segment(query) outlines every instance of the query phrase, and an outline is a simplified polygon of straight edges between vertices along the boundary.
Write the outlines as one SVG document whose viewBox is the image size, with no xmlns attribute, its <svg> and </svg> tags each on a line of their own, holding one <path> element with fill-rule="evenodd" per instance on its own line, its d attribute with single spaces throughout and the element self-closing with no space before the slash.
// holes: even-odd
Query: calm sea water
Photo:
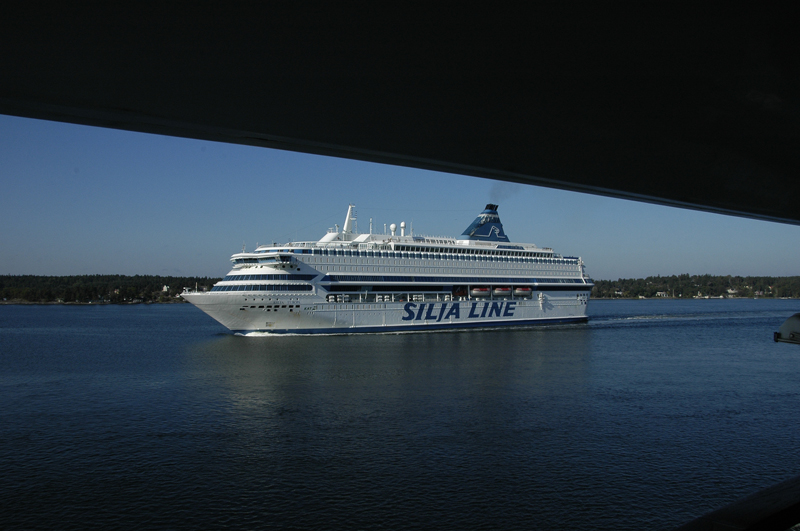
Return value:
<svg viewBox="0 0 800 531">
<path fill-rule="evenodd" d="M 591 301 L 589 324 L 521 330 L 362 336 L 254 338 L 233 336 L 191 305 L 113 306 L 0 306 L 0 527 L 26 529 L 206 529 L 414 529 L 670 529 L 750 493 L 800 473 L 800 347 L 772 342 L 772 332 L 800 308 L 800 301 L 704 300 L 696 301 Z"/>
</svg>

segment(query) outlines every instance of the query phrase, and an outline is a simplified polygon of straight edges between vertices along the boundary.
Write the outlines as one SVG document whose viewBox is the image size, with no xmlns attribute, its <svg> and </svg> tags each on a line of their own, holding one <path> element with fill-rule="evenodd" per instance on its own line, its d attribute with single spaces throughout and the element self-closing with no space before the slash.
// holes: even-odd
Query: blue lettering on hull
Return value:
<svg viewBox="0 0 800 531">
<path fill-rule="evenodd" d="M 456 319 L 460 319 L 460 305 L 455 303 L 444 317 L 444 319 L 448 319 L 452 317 Z"/>
<path fill-rule="evenodd" d="M 435 319 L 434 318 L 433 312 L 434 310 L 436 305 L 434 304 L 429 304 L 428 310 L 425 316 L 425 320 L 427 321 Z"/>
<path fill-rule="evenodd" d="M 418 303 L 408 302 L 403 307 L 404 314 L 401 319 L 405 321 L 420 320 L 438 322 L 451 319 L 461 320 L 460 303 Z M 488 302 L 474 302 L 470 303 L 467 319 L 474 319 L 498 317 L 514 317 L 517 301 Z"/>
</svg>

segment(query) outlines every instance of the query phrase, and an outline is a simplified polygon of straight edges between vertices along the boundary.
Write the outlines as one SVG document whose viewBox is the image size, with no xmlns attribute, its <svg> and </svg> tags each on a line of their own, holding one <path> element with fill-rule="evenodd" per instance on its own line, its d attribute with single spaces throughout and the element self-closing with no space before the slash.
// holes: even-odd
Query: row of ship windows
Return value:
<svg viewBox="0 0 800 531">
<path fill-rule="evenodd" d="M 253 275 L 228 275 L 222 279 L 225 281 L 240 281 L 263 280 L 283 280 L 308 281 L 318 276 L 313 274 L 255 274 Z"/>
<path fill-rule="evenodd" d="M 504 268 L 501 272 L 496 268 L 460 268 L 456 266 L 448 267 L 412 267 L 365 266 L 351 265 L 340 266 L 325 264 L 317 267 L 323 272 L 328 273 L 358 273 L 362 272 L 367 273 L 408 273 L 412 271 L 420 275 L 449 273 L 450 274 L 496 274 L 500 272 L 508 274 L 530 274 L 535 272 L 529 268 L 521 268 L 521 270 L 517 270 L 513 268 Z M 574 276 L 580 273 L 575 269 L 560 271 L 556 271 L 551 269 L 542 271 L 538 270 L 534 273 L 567 276 Z"/>
<path fill-rule="evenodd" d="M 545 278 L 520 278 L 498 277 L 472 277 L 460 276 L 456 277 L 450 276 L 389 276 L 385 275 L 381 276 L 359 275 L 327 275 L 322 278 L 322 282 L 330 281 L 341 282 L 401 282 L 412 283 L 416 282 L 457 283 L 498 283 L 502 284 L 511 283 L 522 283 L 526 284 L 535 283 L 583 283 L 583 279 Z"/>
<path fill-rule="evenodd" d="M 341 249 L 296 249 L 292 251 L 282 251 L 297 254 L 309 254 L 313 256 L 334 256 L 376 258 L 400 258 L 423 259 L 452 260 L 480 260 L 512 262 L 522 261 L 536 263 L 561 264 L 568 264 L 577 265 L 579 261 L 575 258 L 552 258 L 550 254 L 542 253 L 474 249 L 452 249 L 445 252 L 433 251 L 410 251 L 406 250 L 396 251 L 357 250 Z M 256 258 L 240 258 L 235 261 L 243 263 L 249 263 L 274 261 L 275 257 Z"/>
<path fill-rule="evenodd" d="M 498 256 L 476 256 L 430 255 L 431 256 L 413 257 L 410 258 L 406 256 L 399 257 L 403 262 L 396 262 L 397 258 L 389 257 L 394 259 L 395 264 L 400 263 L 403 265 L 420 265 L 412 262 L 416 260 L 459 260 L 454 262 L 449 262 L 445 265 L 457 267 L 461 262 L 485 262 L 492 263 L 499 262 L 517 264 L 526 264 L 566 266 L 577 266 L 579 262 L 573 261 L 539 258 L 530 259 Z M 277 261 L 272 258 L 236 258 L 233 263 L 240 264 L 267 264 Z M 349 258 L 329 258 L 318 261 L 324 263 L 334 262 L 341 260 L 351 263 Z M 352 256 L 348 250 L 347 254 L 334 256 L 340 256 L 362 258 L 363 256 L 356 251 L 352 251 Z M 375 258 L 388 258 L 378 253 L 375 253 Z M 307 262 L 312 263 L 316 261 L 313 259 L 306 259 Z M 363 263 L 376 263 L 366 259 Z M 407 254 L 405 253 L 394 253 L 397 254 Z M 360 259 L 358 263 L 362 263 Z"/>
<path fill-rule="evenodd" d="M 508 268 L 531 268 L 535 264 L 537 269 L 542 268 L 560 268 L 577 270 L 577 264 L 571 264 L 565 265 L 560 263 L 556 265 L 545 264 L 545 262 L 556 262 L 547 260 L 529 261 L 489 257 L 485 260 L 481 259 L 456 261 L 439 260 L 434 262 L 420 262 L 419 260 L 407 259 L 391 259 L 387 260 L 381 259 L 339 258 L 305 258 L 303 261 L 310 264 L 329 264 L 334 263 L 357 264 L 374 265 L 372 264 L 385 265 L 404 265 L 416 267 L 428 267 L 432 266 L 447 267 L 461 267 L 468 266 L 474 268 L 480 268 L 487 267 L 498 268 L 494 262 L 505 262 L 513 265 L 503 267 Z M 464 263 L 464 262 L 478 262 L 473 265 Z M 245 258 L 242 263 L 247 263 Z"/>
<path fill-rule="evenodd" d="M 486 283 L 497 284 L 552 284 L 556 283 L 577 284 L 583 284 L 581 279 L 533 278 L 474 277 L 419 277 L 397 276 L 368 276 L 346 275 L 330 275 L 324 277 L 321 281 L 338 282 L 360 282 L 369 283 L 392 282 L 425 283 L 435 282 L 440 283 L 482 284 Z M 246 285 L 231 285 L 223 286 L 217 285 L 212 288 L 211 292 L 248 291 L 263 291 L 296 292 L 313 291 L 312 285 L 306 284 L 302 285 L 286 284 L 250 284 Z M 424 285 L 418 288 L 423 289 Z"/>
<path fill-rule="evenodd" d="M 301 285 L 279 284 L 253 284 L 249 285 L 215 286 L 211 289 L 212 292 L 231 291 L 288 291 L 293 292 L 312 291 L 313 287 L 309 284 Z"/>
<path fill-rule="evenodd" d="M 251 305 L 250 308 L 253 309 L 257 308 L 259 309 L 263 309 L 268 312 L 271 311 L 278 311 L 281 309 L 286 309 L 287 305 L 280 305 L 276 304 L 273 309 L 273 305 L 265 305 L 260 305 L 256 307 L 256 305 Z M 294 312 L 293 308 L 299 309 L 301 305 L 288 305 L 289 313 L 290 312 Z M 244 306 L 239 309 L 242 310 L 246 310 L 247 306 Z"/>
<path fill-rule="evenodd" d="M 305 249 L 273 249 L 255 252 L 256 254 L 269 253 L 287 253 L 332 256 L 353 253 L 353 256 L 384 256 L 388 253 L 400 252 L 409 253 L 467 255 L 490 256 L 502 256 L 532 258 L 541 258 L 552 257 L 552 253 L 538 252 L 531 252 L 511 250 L 464 248 L 441 248 L 406 246 L 396 246 L 394 250 L 354 250 L 337 248 Z"/>
</svg>

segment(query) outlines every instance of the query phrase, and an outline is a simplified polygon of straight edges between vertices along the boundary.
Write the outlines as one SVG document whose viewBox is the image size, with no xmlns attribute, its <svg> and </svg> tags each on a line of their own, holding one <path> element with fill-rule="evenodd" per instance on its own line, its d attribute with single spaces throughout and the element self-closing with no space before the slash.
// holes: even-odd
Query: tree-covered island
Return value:
<svg viewBox="0 0 800 531">
<path fill-rule="evenodd" d="M 653 276 L 642 279 L 595 280 L 595 286 L 592 291 L 592 297 L 608 299 L 619 298 L 750 298 L 800 298 L 800 276 L 784 277 L 770 277 L 695 275 L 683 274 L 670 276 Z"/>
<path fill-rule="evenodd" d="M 121 303 L 184 302 L 179 296 L 185 287 L 209 289 L 221 278 L 141 275 L 128 276 L 122 275 L 37 276 L 33 275 L 1 275 L 0 280 L 0 301 L 5 302 L 52 303 Z"/>
<path fill-rule="evenodd" d="M 25 275 L 0 275 L 0 302 L 49 303 L 124 303 L 183 302 L 179 295 L 185 287 L 209 290 L 221 278 L 138 275 L 131 276 L 114 275 L 45 276 Z M 675 276 L 653 276 L 641 279 L 596 280 L 591 297 L 604 299 L 629 298 L 800 298 L 800 276 L 786 277 L 754 277 L 699 275 L 684 274 Z"/>
</svg>

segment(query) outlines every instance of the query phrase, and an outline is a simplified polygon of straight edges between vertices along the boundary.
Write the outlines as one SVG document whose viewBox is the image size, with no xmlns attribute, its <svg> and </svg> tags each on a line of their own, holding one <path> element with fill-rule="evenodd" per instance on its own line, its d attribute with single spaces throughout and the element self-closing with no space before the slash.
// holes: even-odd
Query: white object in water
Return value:
<svg viewBox="0 0 800 531">
<path fill-rule="evenodd" d="M 779 329 L 779 331 L 774 333 L 774 342 L 785 342 L 789 343 L 800 344 L 800 312 L 787 319 Z"/>
</svg>

